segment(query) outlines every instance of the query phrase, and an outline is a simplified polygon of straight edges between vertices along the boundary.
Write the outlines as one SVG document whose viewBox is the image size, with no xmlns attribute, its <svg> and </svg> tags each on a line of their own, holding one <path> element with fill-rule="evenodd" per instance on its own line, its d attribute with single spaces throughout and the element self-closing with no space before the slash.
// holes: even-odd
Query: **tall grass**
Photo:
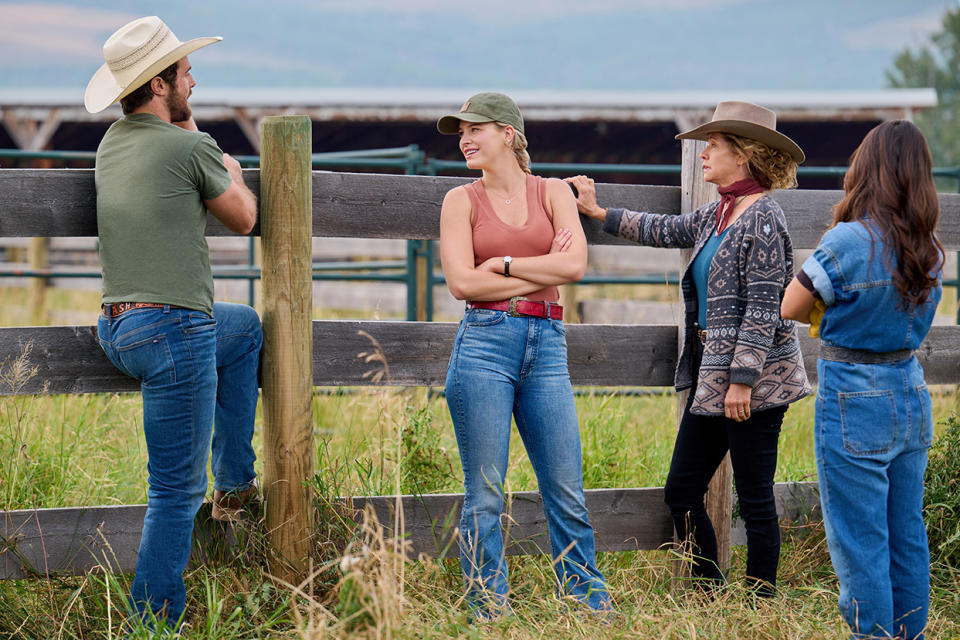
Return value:
<svg viewBox="0 0 960 640">
<path fill-rule="evenodd" d="M 509 557 L 515 617 L 475 627 L 465 621 L 458 561 L 422 559 L 413 563 L 370 522 L 357 529 L 348 514 L 331 512 L 334 496 L 460 491 L 462 478 L 453 430 L 443 398 L 422 388 L 315 395 L 314 410 L 318 441 L 317 505 L 325 511 L 313 576 L 303 585 L 284 585 L 272 579 L 258 562 L 195 569 L 188 573 L 188 638 L 494 638 L 588 637 L 603 638 L 845 638 L 847 633 L 836 609 L 836 585 L 820 527 L 813 525 L 786 530 L 779 597 L 772 602 L 755 602 L 736 580 L 743 572 L 743 548 L 735 550 L 731 587 L 710 601 L 673 587 L 673 555 L 666 551 L 600 554 L 598 562 L 610 582 L 618 613 L 612 618 L 595 618 L 556 596 L 549 557 Z M 3 509 L 142 502 L 145 498 L 145 452 L 140 431 L 140 398 L 135 394 L 89 396 L 33 396 L 5 398 L 0 409 L 0 492 Z M 578 397 L 586 487 L 659 486 L 665 477 L 676 424 L 676 398 L 668 392 L 628 396 L 600 392 Z M 92 573 L 84 577 L 0 582 L 0 638 L 115 638 L 128 613 L 125 600 L 131 576 Z M 778 481 L 816 478 L 812 450 L 812 400 L 803 400 L 788 411 L 781 439 Z M 946 571 L 936 576 L 930 638 L 960 635 L 960 571 Z M 519 440 L 515 437 L 506 481 L 512 491 L 535 489 L 536 481 Z M 938 423 L 957 410 L 958 394 L 944 389 L 934 397 Z M 355 540 L 345 560 L 334 538 Z"/>
<path fill-rule="evenodd" d="M 715 639 L 727 638 L 840 639 L 849 635 L 836 608 L 836 582 L 819 524 L 786 527 L 777 599 L 757 602 L 740 584 L 745 561 L 743 548 L 735 548 L 730 587 L 711 600 L 680 590 L 674 583 L 674 555 L 667 551 L 600 553 L 597 563 L 609 580 L 617 614 L 599 619 L 557 596 L 549 557 L 508 557 L 515 616 L 491 624 L 468 625 L 464 611 L 458 561 L 408 558 L 401 541 L 386 539 L 369 515 L 358 527 L 337 496 L 461 492 L 462 476 L 453 429 L 444 399 L 427 389 L 367 390 L 345 389 L 314 396 L 318 474 L 310 481 L 320 518 L 313 572 L 303 584 L 287 585 L 272 578 L 265 569 L 261 540 L 254 539 L 253 556 L 188 571 L 187 638 L 268 638 L 589 638 L 600 640 L 620 638 Z M 0 510 L 107 504 L 134 504 L 146 501 L 146 451 L 142 435 L 141 401 L 138 394 L 11 396 L 0 398 Z M 584 479 L 587 488 L 663 485 L 676 431 L 676 397 L 664 389 L 630 397 L 601 390 L 576 398 L 581 424 Z M 126 602 L 132 576 L 95 571 L 80 577 L 0 581 L 0 640 L 118 638 L 129 613 Z M 777 481 L 814 480 L 812 399 L 805 399 L 788 410 L 780 440 Z M 942 565 L 934 575 L 929 638 L 960 637 L 960 570 Z M 514 491 L 536 489 L 535 477 L 515 430 L 505 486 Z M 938 436 L 946 431 L 943 423 L 958 410 L 959 394 L 952 388 L 941 388 L 933 397 Z M 98 298 L 83 292 L 66 292 L 56 304 L 75 309 L 91 309 L 89 322 L 94 322 Z M 30 372 L 23 362 L 0 362 L 0 384 L 11 385 Z M 17 305 L 0 307 L 0 325 L 19 325 Z M 254 446 L 262 451 L 260 416 Z M 4 541 L 0 540 L 0 562 L 5 562 Z M 949 477 L 941 483 L 949 496 Z"/>
</svg>

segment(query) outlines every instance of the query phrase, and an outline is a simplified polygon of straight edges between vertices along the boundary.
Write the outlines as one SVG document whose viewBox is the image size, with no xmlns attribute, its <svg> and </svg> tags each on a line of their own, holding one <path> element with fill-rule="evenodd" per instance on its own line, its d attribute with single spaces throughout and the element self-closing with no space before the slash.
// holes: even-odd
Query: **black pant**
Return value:
<svg viewBox="0 0 960 640">
<path fill-rule="evenodd" d="M 756 584 L 759 595 L 773 595 L 776 582 L 780 543 L 779 525 L 773 490 L 779 432 L 787 407 L 783 406 L 753 413 L 745 422 L 736 422 L 723 416 L 704 416 L 692 414 L 690 408 L 696 387 L 691 391 L 680 425 L 665 488 L 665 501 L 670 510 L 678 537 L 684 541 L 690 536 L 695 557 L 692 569 L 693 576 L 720 583 L 724 578 L 717 565 L 718 553 L 715 533 L 704 504 L 704 499 L 709 482 L 729 449 L 741 516 L 745 522 L 748 548 L 746 576 L 764 582 Z"/>
</svg>

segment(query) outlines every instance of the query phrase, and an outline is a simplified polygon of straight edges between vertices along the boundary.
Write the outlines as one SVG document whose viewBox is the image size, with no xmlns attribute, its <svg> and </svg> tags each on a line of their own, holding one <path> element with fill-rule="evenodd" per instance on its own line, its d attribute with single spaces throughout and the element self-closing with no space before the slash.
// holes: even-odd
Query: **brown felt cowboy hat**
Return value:
<svg viewBox="0 0 960 640">
<path fill-rule="evenodd" d="M 87 86 L 84 98 L 85 108 L 92 113 L 100 112 L 135 90 L 173 63 L 201 48 L 220 41 L 222 37 L 202 37 L 182 43 L 159 17 L 150 16 L 135 20 L 125 25 L 112 34 L 103 47 L 105 62 L 97 71 Z"/>
<path fill-rule="evenodd" d="M 675 139 L 689 139 L 706 140 L 710 133 L 728 133 L 758 141 L 774 149 L 780 150 L 788 154 L 798 163 L 802 163 L 805 157 L 803 151 L 793 140 L 776 130 L 776 115 L 772 110 L 747 102 L 725 101 L 718 104 L 711 120 L 703 125 L 677 135 Z"/>
</svg>

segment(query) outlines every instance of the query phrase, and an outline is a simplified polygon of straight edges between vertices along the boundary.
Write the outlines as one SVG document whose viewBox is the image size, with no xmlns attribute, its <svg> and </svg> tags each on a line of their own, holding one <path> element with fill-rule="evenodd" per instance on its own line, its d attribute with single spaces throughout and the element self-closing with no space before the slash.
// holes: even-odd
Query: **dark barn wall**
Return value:
<svg viewBox="0 0 960 640">
<path fill-rule="evenodd" d="M 533 162 L 628 164 L 680 164 L 680 143 L 674 139 L 677 131 L 673 122 L 533 121 L 526 126 Z M 405 121 L 384 122 L 374 121 L 338 120 L 313 122 L 313 152 L 319 152 L 400 147 L 415 143 L 429 157 L 450 160 L 461 160 L 455 136 L 445 136 L 438 133 L 433 122 Z M 846 166 L 850 155 L 865 135 L 879 121 L 815 121 L 793 122 L 780 122 L 780 129 L 803 148 L 807 156 L 806 166 Z M 49 149 L 94 151 L 110 123 L 86 122 L 63 122 L 52 137 Z M 255 151 L 236 123 L 229 121 L 200 121 L 197 126 L 213 136 L 224 151 L 234 155 L 253 155 Z M 679 175 L 618 173 L 594 175 L 597 180 L 606 182 L 679 185 Z M 800 188 L 833 189 L 842 187 L 841 179 L 837 177 L 824 178 L 801 177 Z M 0 147 L 11 148 L 15 146 L 4 128 L 0 125 Z M 472 175 L 468 172 L 445 172 L 449 175 Z"/>
</svg>

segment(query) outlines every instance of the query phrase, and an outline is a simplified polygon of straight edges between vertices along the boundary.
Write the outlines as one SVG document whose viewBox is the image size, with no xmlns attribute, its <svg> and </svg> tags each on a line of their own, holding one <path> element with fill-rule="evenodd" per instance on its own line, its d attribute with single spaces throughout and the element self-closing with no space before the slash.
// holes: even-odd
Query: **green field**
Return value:
<svg viewBox="0 0 960 640">
<path fill-rule="evenodd" d="M 273 580 L 259 563 L 238 561 L 227 567 L 193 569 L 188 575 L 188 638 L 535 638 L 840 639 L 848 636 L 836 606 L 836 584 L 820 525 L 785 526 L 778 597 L 770 602 L 754 600 L 742 587 L 744 548 L 735 549 L 730 586 L 712 600 L 682 589 L 672 580 L 676 556 L 669 550 L 599 554 L 598 563 L 610 582 L 617 613 L 609 618 L 597 618 L 555 597 L 552 567 L 546 557 L 509 557 L 515 617 L 474 627 L 466 623 L 457 561 L 403 560 L 392 542 L 380 539 L 375 528 L 352 532 L 359 544 L 352 549 L 353 567 L 344 577 L 332 541 L 345 532 L 333 521 L 320 522 L 313 577 L 296 587 Z M 0 510 L 141 503 L 146 497 L 146 455 L 141 430 L 141 406 L 138 394 L 4 397 L 0 402 Z M 309 481 L 321 506 L 338 496 L 403 493 L 460 492 L 462 477 L 453 431 L 444 399 L 426 389 L 324 390 L 314 397 L 314 418 L 318 473 Z M 586 488 L 661 486 L 665 480 L 676 424 L 676 397 L 666 389 L 629 397 L 601 389 L 578 397 Z M 0 640 L 118 638 L 126 611 L 125 597 L 132 576 L 92 573 L 84 577 L 0 582 Z M 812 398 L 791 407 L 782 430 L 777 481 L 815 480 Z M 929 638 L 960 638 L 960 569 L 935 566 Z M 515 431 L 506 487 L 514 491 L 536 489 L 535 478 Z M 935 390 L 934 407 L 938 434 L 946 418 L 957 413 L 960 396 L 953 387 Z M 0 385 L 12 384 L 11 364 L 4 362 Z M 261 451 L 259 418 L 255 447 Z"/>
</svg>

